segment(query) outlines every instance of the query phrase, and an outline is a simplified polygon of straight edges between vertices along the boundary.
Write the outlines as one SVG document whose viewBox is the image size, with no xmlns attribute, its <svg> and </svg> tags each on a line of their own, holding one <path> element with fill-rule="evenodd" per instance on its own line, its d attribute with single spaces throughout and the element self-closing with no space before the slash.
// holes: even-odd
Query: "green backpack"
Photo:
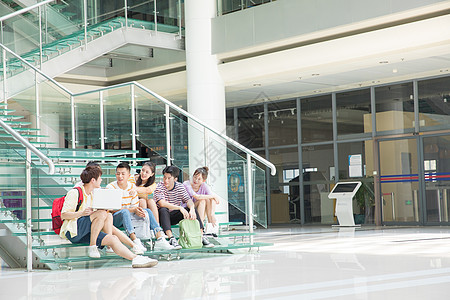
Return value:
<svg viewBox="0 0 450 300">
<path fill-rule="evenodd" d="M 186 249 L 193 249 L 202 248 L 202 235 L 199 224 L 198 220 L 183 219 L 179 222 L 179 226 L 180 236 L 178 241 L 181 246 Z"/>
</svg>

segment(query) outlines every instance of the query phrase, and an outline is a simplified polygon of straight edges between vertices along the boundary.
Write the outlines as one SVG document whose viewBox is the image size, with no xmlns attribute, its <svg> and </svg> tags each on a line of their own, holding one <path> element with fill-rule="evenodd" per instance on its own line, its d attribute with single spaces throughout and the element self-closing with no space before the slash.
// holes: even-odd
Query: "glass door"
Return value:
<svg viewBox="0 0 450 300">
<path fill-rule="evenodd" d="M 419 222 L 419 192 L 418 159 L 417 138 L 409 138 L 393 140 L 382 140 L 379 142 L 381 195 L 382 203 L 382 222 L 391 222 L 412 223 Z"/>
<path fill-rule="evenodd" d="M 423 137 L 423 155 L 425 186 L 425 196 L 426 218 L 427 223 L 445 223 L 449 222 L 450 207 L 449 203 L 450 193 L 450 135 L 437 136 Z"/>
</svg>

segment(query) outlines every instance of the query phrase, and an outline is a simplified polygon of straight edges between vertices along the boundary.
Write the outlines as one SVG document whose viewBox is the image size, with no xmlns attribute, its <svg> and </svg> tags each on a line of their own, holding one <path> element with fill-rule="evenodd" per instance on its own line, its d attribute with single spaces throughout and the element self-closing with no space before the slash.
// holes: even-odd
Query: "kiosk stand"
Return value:
<svg viewBox="0 0 450 300">
<path fill-rule="evenodd" d="M 341 183 L 337 183 L 331 192 L 328 196 L 329 199 L 336 199 L 336 204 L 335 215 L 337 216 L 338 222 L 340 227 L 360 227 L 360 225 L 355 225 L 354 220 L 353 214 L 352 199 L 360 187 L 362 182 L 343 182 Z"/>
</svg>

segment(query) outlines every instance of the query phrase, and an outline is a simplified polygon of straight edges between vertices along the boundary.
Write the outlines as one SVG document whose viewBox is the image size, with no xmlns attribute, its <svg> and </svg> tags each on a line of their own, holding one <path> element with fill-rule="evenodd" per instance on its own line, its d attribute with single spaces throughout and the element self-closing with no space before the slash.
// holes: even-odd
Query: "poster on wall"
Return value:
<svg viewBox="0 0 450 300">
<path fill-rule="evenodd" d="M 362 154 L 355 154 L 353 155 L 349 155 L 348 159 L 349 163 L 349 177 L 362 177 Z"/>
</svg>

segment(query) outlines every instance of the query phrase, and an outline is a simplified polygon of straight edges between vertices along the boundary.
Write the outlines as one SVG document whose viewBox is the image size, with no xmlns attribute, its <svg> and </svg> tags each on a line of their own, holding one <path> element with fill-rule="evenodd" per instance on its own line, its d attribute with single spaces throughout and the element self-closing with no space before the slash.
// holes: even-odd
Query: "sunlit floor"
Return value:
<svg viewBox="0 0 450 300">
<path fill-rule="evenodd" d="M 266 230 L 259 230 L 257 240 L 273 242 L 275 246 L 262 248 L 257 252 L 244 251 L 236 254 L 218 254 L 203 256 L 188 256 L 180 260 L 170 261 L 161 260 L 156 267 L 149 269 L 133 269 L 127 265 L 67 271 L 36 271 L 28 274 L 22 270 L 12 270 L 3 266 L 0 275 L 0 299 L 210 299 L 402 299 L 450 299 L 450 227 L 371 228 L 336 230 L 325 227 L 277 227 Z"/>
</svg>

